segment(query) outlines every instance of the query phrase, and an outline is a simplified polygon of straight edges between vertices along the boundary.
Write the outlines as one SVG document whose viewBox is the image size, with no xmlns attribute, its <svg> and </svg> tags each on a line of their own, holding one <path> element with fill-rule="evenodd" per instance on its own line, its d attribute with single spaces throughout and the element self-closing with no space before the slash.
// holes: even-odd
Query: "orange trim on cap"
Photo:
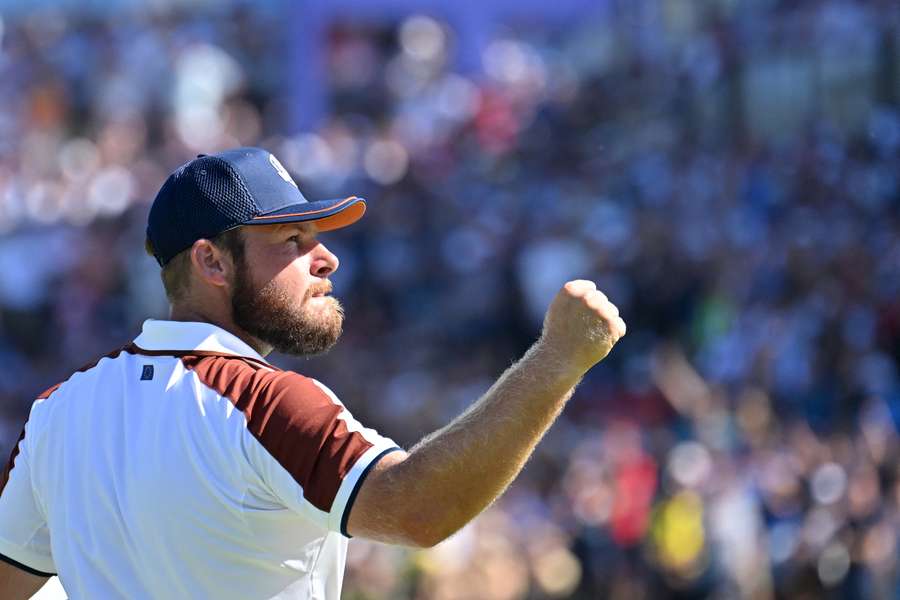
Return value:
<svg viewBox="0 0 900 600">
<path fill-rule="evenodd" d="M 366 204 L 361 201 L 334 215 L 310 221 L 315 224 L 319 232 L 329 231 L 342 228 L 352 224 L 361 218 L 366 210 Z"/>
<path fill-rule="evenodd" d="M 304 212 L 272 215 L 265 215 L 254 217 L 253 220 L 261 220 L 282 218 L 287 217 L 304 216 L 333 210 L 347 203 L 357 199 L 354 195 L 343 200 L 337 204 L 331 207 Z"/>
</svg>

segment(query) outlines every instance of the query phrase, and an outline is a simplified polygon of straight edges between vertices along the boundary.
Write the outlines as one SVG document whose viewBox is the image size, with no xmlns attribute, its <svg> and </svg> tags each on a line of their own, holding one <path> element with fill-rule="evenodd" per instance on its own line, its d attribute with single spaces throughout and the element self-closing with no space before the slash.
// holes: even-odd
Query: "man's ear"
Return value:
<svg viewBox="0 0 900 600">
<path fill-rule="evenodd" d="M 201 239 L 194 242 L 190 251 L 192 268 L 200 279 L 210 285 L 217 287 L 225 287 L 229 284 L 233 268 L 233 264 L 229 256 L 209 240 Z"/>
</svg>

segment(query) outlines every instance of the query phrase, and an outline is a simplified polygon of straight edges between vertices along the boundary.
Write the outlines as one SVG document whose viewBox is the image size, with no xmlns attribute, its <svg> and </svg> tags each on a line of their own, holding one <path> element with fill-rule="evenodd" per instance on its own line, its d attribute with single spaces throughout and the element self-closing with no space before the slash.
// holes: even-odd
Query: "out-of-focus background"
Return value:
<svg viewBox="0 0 900 600">
<path fill-rule="evenodd" d="M 570 277 L 594 278 L 623 312 L 630 333 L 604 363 L 591 372 L 524 472 L 504 497 L 461 533 L 432 550 L 414 552 L 355 540 L 350 546 L 345 599 L 899 598 L 900 504 L 900 4 L 893 0 L 586 0 L 457 2 L 382 0 L 179 2 L 1 0 L 0 19 L 0 446 L 11 449 L 34 396 L 92 358 L 135 337 L 144 318 L 167 315 L 156 263 L 142 252 L 147 210 L 165 175 L 197 153 L 257 144 L 277 154 L 310 198 L 363 195 L 371 208 L 360 225 L 322 237 L 342 262 L 333 280 L 348 313 L 344 339 L 329 355 L 309 361 L 276 356 L 275 363 L 324 380 L 367 423 L 408 446 L 461 412 L 536 338 L 548 299 Z"/>
</svg>

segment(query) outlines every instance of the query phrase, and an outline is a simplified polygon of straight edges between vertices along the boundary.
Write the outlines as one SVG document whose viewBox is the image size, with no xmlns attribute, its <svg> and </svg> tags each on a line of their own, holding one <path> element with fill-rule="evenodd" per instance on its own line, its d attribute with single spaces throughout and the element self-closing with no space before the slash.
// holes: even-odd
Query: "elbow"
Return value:
<svg viewBox="0 0 900 600">
<path fill-rule="evenodd" d="M 439 533 L 433 530 L 410 531 L 407 536 L 409 546 L 421 549 L 433 548 L 451 536 L 453 533 Z"/>
<path fill-rule="evenodd" d="M 451 522 L 446 519 L 436 515 L 419 514 L 416 518 L 407 520 L 404 528 L 408 545 L 418 548 L 432 548 L 449 538 L 461 528 L 462 524 Z"/>
<path fill-rule="evenodd" d="M 413 534 L 413 538 L 417 546 L 423 548 L 431 548 L 443 542 L 458 532 L 480 513 L 484 507 L 479 505 L 473 505 L 467 496 L 456 493 L 452 493 L 432 498 L 419 504 L 415 513 L 411 514 L 407 511 L 404 521 L 412 526 L 408 531 Z"/>
</svg>

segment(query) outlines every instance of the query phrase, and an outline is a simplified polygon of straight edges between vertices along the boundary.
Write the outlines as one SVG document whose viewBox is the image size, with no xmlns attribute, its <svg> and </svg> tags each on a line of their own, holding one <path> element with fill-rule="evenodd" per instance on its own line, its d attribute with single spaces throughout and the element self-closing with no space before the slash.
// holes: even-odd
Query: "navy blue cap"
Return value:
<svg viewBox="0 0 900 600">
<path fill-rule="evenodd" d="M 147 236 L 156 260 L 163 266 L 177 254 L 190 247 L 197 239 L 210 239 L 225 231 L 239 226 L 314 221 L 319 231 L 333 230 L 356 222 L 365 213 L 365 199 L 353 196 L 347 198 L 309 202 L 302 194 L 289 174 L 274 155 L 260 148 L 242 147 L 211 155 L 202 155 L 180 167 L 170 175 L 157 194 L 149 214 Z"/>
</svg>

